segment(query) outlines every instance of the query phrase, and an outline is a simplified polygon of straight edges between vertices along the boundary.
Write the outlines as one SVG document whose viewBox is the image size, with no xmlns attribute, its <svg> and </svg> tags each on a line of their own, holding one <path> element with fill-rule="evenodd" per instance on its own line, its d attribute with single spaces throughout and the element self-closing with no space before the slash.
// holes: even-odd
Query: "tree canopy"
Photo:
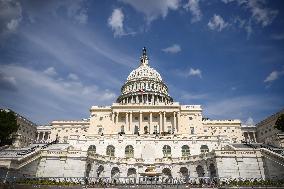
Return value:
<svg viewBox="0 0 284 189">
<path fill-rule="evenodd" d="M 17 123 L 16 116 L 14 112 L 10 111 L 1 110 L 0 113 L 0 145 L 11 144 L 12 140 L 12 136 L 11 135 L 12 133 L 17 131 L 19 127 L 19 126 Z"/>
<path fill-rule="evenodd" d="M 281 114 L 278 118 L 275 124 L 275 128 L 277 128 L 277 129 L 282 131 L 283 133 L 284 131 L 284 114 Z"/>
</svg>

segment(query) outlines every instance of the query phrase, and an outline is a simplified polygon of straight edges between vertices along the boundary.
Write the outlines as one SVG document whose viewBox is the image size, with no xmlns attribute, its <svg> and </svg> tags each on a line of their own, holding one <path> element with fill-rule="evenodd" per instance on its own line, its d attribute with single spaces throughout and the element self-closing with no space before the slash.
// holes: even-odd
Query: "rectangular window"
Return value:
<svg viewBox="0 0 284 189">
<path fill-rule="evenodd" d="M 138 117 L 133 118 L 136 120 L 138 120 Z"/>
<path fill-rule="evenodd" d="M 103 117 L 100 117 L 99 121 L 100 119 L 100 121 L 103 120 Z"/>
<path fill-rule="evenodd" d="M 148 120 L 148 117 L 146 116 L 145 115 L 144 120 Z"/>
<path fill-rule="evenodd" d="M 170 117 L 166 117 L 166 120 L 169 121 L 170 121 Z"/>
<path fill-rule="evenodd" d="M 190 133 L 193 134 L 194 134 L 194 127 L 190 127 Z"/>
<path fill-rule="evenodd" d="M 172 126 L 168 126 L 167 129 L 168 127 L 168 133 L 171 133 L 172 131 Z"/>
<path fill-rule="evenodd" d="M 192 120 L 194 118 L 190 117 L 189 116 L 189 120 Z"/>
</svg>

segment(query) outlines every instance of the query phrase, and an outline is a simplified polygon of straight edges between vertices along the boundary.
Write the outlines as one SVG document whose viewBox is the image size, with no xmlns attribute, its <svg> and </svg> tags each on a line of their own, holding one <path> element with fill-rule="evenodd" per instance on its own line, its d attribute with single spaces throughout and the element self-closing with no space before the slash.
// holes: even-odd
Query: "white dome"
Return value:
<svg viewBox="0 0 284 189">
<path fill-rule="evenodd" d="M 162 77 L 160 75 L 156 70 L 152 68 L 147 65 L 141 65 L 136 69 L 131 72 L 127 78 L 127 81 L 134 81 L 144 79 L 144 78 L 148 80 L 162 81 Z"/>
</svg>

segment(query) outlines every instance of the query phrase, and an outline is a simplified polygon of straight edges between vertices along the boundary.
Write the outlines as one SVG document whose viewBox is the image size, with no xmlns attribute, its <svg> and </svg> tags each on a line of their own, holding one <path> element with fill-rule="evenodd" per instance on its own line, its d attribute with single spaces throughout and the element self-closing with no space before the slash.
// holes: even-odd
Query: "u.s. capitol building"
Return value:
<svg viewBox="0 0 284 189">
<path fill-rule="evenodd" d="M 154 69 L 150 67 L 148 58 L 144 47 L 139 67 L 131 72 L 121 89 L 121 94 L 111 106 L 92 106 L 90 110 L 90 119 L 75 121 L 53 121 L 50 126 L 41 127 L 46 136 L 37 136 L 47 140 L 56 142 L 41 144 L 39 140 L 30 146 L 18 149 L 10 149 L 2 150 L 0 154 L 0 162 L 1 170 L 7 174 L 26 175 L 40 177 L 107 177 L 111 178 L 120 177 L 137 177 L 145 176 L 149 167 L 154 167 L 156 174 L 162 177 L 172 178 L 205 177 L 234 178 L 248 178 L 271 179 L 284 177 L 284 156 L 259 144 L 255 143 L 255 132 L 243 132 L 240 120 L 212 120 L 203 117 L 201 105 L 182 105 L 175 101 L 170 95 L 166 84 L 159 73 Z M 241 143 L 249 138 L 250 143 Z"/>
</svg>

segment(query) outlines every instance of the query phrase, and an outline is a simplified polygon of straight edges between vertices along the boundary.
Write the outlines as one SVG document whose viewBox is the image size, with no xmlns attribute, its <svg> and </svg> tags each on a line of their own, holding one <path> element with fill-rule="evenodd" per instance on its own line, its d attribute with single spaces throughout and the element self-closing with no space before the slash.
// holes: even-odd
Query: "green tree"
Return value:
<svg viewBox="0 0 284 189">
<path fill-rule="evenodd" d="M 275 124 L 275 128 L 277 128 L 277 129 L 282 131 L 283 133 L 284 131 L 284 114 L 281 114 L 278 118 Z"/>
<path fill-rule="evenodd" d="M 12 140 L 12 133 L 17 131 L 19 127 L 19 126 L 17 123 L 16 116 L 14 112 L 10 111 L 1 110 L 0 113 L 0 145 L 2 145 L 11 144 Z"/>
</svg>

